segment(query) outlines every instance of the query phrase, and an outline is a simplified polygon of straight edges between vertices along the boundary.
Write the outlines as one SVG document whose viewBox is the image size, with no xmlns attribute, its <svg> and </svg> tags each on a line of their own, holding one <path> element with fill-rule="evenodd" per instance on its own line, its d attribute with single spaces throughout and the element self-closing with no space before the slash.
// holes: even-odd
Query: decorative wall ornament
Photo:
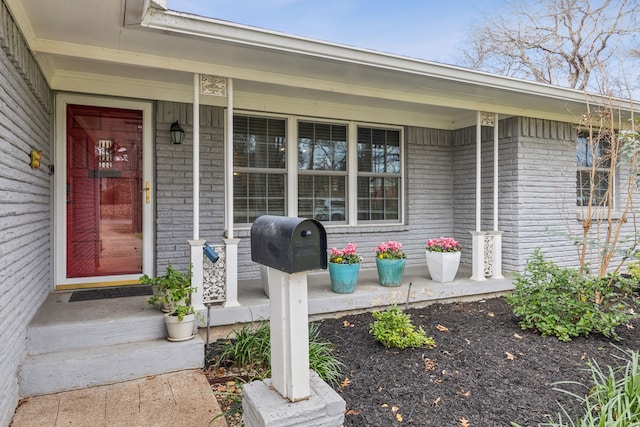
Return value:
<svg viewBox="0 0 640 427">
<path fill-rule="evenodd" d="M 494 236 L 487 234 L 484 239 L 484 272 L 485 276 L 493 276 L 494 258 Z"/>
<path fill-rule="evenodd" d="M 202 74 L 200 74 L 200 93 L 204 95 L 221 96 L 223 97 L 227 96 L 227 80 L 225 77 Z"/>
<path fill-rule="evenodd" d="M 220 302 L 224 302 L 226 299 L 226 254 L 224 245 L 211 245 L 211 246 L 219 256 L 218 260 L 214 263 L 211 262 L 208 257 L 204 257 L 203 262 L 203 302 L 206 304 Z"/>
<path fill-rule="evenodd" d="M 494 113 L 486 112 L 481 112 L 481 125 L 484 126 L 494 127 L 495 125 L 495 115 Z"/>
<path fill-rule="evenodd" d="M 40 167 L 41 163 L 42 151 L 40 150 L 32 149 L 30 153 L 30 167 L 33 169 L 37 169 Z"/>
</svg>

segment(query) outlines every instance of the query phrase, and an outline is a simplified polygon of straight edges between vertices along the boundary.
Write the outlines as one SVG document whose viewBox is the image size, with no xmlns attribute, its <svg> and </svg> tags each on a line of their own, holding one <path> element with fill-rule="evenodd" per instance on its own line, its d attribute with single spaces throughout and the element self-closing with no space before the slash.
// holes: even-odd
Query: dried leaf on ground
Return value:
<svg viewBox="0 0 640 427">
<path fill-rule="evenodd" d="M 349 384 L 350 386 L 351 380 L 347 377 L 346 376 L 340 384 L 340 387 L 343 388 L 348 386 Z"/>
<path fill-rule="evenodd" d="M 343 326 L 346 327 L 353 327 L 356 326 L 352 323 L 349 323 L 351 322 L 345 320 L 344 322 L 343 320 Z"/>
<path fill-rule="evenodd" d="M 490 311 L 490 312 L 487 313 L 487 316 L 490 317 L 494 317 L 495 315 L 494 313 Z"/>
<path fill-rule="evenodd" d="M 471 393 L 470 391 L 466 391 L 463 389 L 461 389 L 460 392 L 461 395 L 465 397 L 469 397 Z"/>
<path fill-rule="evenodd" d="M 522 336 L 516 333 L 513 334 L 514 338 L 518 339 L 522 339 Z"/>
<path fill-rule="evenodd" d="M 345 415 L 360 415 L 362 411 L 358 409 L 348 409 L 345 413 Z"/>
<path fill-rule="evenodd" d="M 425 370 L 426 372 L 431 371 L 435 369 L 437 365 L 437 362 L 434 360 L 427 358 L 423 358 L 423 362 Z"/>
<path fill-rule="evenodd" d="M 436 408 L 439 404 L 441 400 L 441 398 L 440 397 L 436 398 L 433 402 L 434 406 L 436 406 Z"/>
<path fill-rule="evenodd" d="M 515 356 L 512 354 L 508 352 L 505 352 L 506 358 L 507 360 L 511 360 L 511 361 L 515 360 Z"/>
<path fill-rule="evenodd" d="M 469 421 L 464 417 L 462 417 L 458 420 L 460 424 L 460 427 L 470 427 L 471 425 Z"/>
<path fill-rule="evenodd" d="M 437 329 L 442 332 L 447 332 L 449 329 L 447 327 L 440 324 L 439 323 L 436 327 L 436 329 Z"/>
<path fill-rule="evenodd" d="M 397 422 L 402 422 L 403 420 L 403 418 L 401 414 L 400 413 L 396 413 L 395 417 Z"/>
</svg>

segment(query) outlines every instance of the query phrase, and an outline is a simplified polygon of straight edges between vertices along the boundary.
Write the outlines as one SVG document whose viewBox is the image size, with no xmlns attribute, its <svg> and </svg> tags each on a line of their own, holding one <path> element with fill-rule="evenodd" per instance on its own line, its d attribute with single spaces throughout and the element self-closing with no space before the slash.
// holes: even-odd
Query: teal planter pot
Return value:
<svg viewBox="0 0 640 427">
<path fill-rule="evenodd" d="M 376 263 L 379 281 L 382 286 L 392 287 L 396 287 L 401 285 L 405 267 L 406 259 L 381 259 L 376 257 Z"/>
<path fill-rule="evenodd" d="M 328 264 L 332 290 L 333 292 L 342 294 L 353 293 L 355 290 L 360 267 L 360 263 L 350 264 L 341 264 L 329 262 Z"/>
</svg>

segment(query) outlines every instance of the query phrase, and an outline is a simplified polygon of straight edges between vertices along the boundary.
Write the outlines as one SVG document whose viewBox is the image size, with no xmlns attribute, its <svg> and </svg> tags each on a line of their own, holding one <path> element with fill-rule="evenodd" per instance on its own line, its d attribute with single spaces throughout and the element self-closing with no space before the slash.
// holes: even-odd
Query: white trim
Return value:
<svg viewBox="0 0 640 427">
<path fill-rule="evenodd" d="M 152 106 L 150 102 L 126 100 L 121 99 L 72 94 L 56 94 L 54 155 L 56 170 L 53 181 L 54 217 L 54 286 L 67 285 L 76 285 L 106 282 L 130 281 L 137 280 L 141 275 L 126 275 L 77 278 L 66 278 L 66 236 L 67 232 L 66 221 L 66 105 L 75 104 L 109 108 L 119 108 L 143 111 L 143 183 L 149 181 L 151 185 L 150 203 L 143 203 L 143 274 L 154 275 L 155 250 L 154 243 L 154 217 L 155 195 L 153 140 L 154 136 Z"/>
</svg>

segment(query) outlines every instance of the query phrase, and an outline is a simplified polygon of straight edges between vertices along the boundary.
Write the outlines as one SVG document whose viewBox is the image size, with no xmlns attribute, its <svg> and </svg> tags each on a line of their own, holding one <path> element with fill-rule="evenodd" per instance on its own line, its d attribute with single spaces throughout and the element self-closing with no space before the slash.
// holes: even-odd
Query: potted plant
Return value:
<svg viewBox="0 0 640 427">
<path fill-rule="evenodd" d="M 195 312 L 194 308 L 191 304 L 191 293 L 197 290 L 191 285 L 192 271 L 192 266 L 190 263 L 188 272 L 184 274 L 176 270 L 169 264 L 164 276 L 159 276 L 153 279 L 145 275 L 140 278 L 142 283 L 149 284 L 154 288 L 154 293 L 149 299 L 149 304 L 156 306 L 164 306 L 163 311 L 166 311 L 164 317 L 168 333 L 167 339 L 171 341 L 184 341 L 193 338 L 193 333 L 195 326 Z"/>
<path fill-rule="evenodd" d="M 172 267 L 171 263 L 168 263 L 165 275 L 152 278 L 145 274 L 140 279 L 140 283 L 152 286 L 153 294 L 149 299 L 148 304 L 159 307 L 164 313 L 175 311 L 175 305 L 169 297 L 168 292 L 171 289 L 179 289 L 190 283 L 191 277 L 191 266 L 187 275 L 186 275 L 177 270 Z"/>
<path fill-rule="evenodd" d="M 395 241 L 382 242 L 382 243 L 373 249 L 376 253 L 376 263 L 379 281 L 382 286 L 389 286 L 391 287 L 400 286 L 404 272 L 406 260 L 406 255 L 402 249 L 402 244 Z"/>
<path fill-rule="evenodd" d="M 426 248 L 426 258 L 428 270 L 431 276 L 432 280 L 440 282 L 450 282 L 454 280 L 459 266 L 461 250 L 460 244 L 454 239 L 450 237 L 441 237 L 428 240 Z"/>
<path fill-rule="evenodd" d="M 360 266 L 361 257 L 357 253 L 357 243 L 349 243 L 344 249 L 331 248 L 329 259 L 329 273 L 333 292 L 345 294 L 354 292 L 356 287 Z"/>
</svg>

